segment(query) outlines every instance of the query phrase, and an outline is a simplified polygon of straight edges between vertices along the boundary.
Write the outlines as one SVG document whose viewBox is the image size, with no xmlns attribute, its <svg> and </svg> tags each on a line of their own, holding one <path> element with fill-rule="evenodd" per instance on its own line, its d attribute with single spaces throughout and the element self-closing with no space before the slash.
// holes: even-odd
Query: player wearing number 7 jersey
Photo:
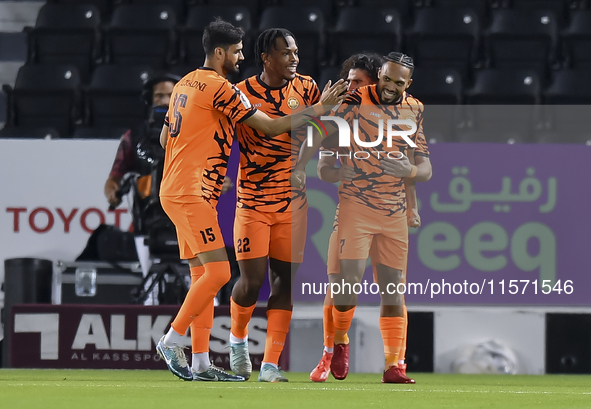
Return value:
<svg viewBox="0 0 591 409">
<path fill-rule="evenodd" d="M 165 160 L 160 192 L 162 206 L 176 227 L 181 259 L 188 259 L 192 275 L 199 278 L 193 283 L 170 329 L 157 345 L 157 351 L 164 359 L 172 373 L 183 380 L 245 380 L 240 377 L 234 377 L 214 367 L 192 373 L 184 354 L 182 338 L 193 320 L 209 320 L 212 301 L 219 290 L 230 278 L 230 268 L 217 218 L 216 208 L 226 170 L 236 124 L 242 122 L 269 135 L 278 135 L 296 126 L 303 125 L 308 119 L 305 115 L 323 115 L 342 99 L 341 95 L 347 86 L 342 81 L 325 88 L 319 103 L 305 110 L 297 117 L 288 116 L 272 119 L 252 107 L 247 97 L 227 81 L 226 74 L 237 72 L 239 63 L 243 61 L 242 46 L 243 30 L 221 20 L 215 20 L 204 29 L 203 42 L 206 55 L 205 65 L 188 74 L 175 86 L 160 138 L 161 145 L 165 148 Z"/>
</svg>

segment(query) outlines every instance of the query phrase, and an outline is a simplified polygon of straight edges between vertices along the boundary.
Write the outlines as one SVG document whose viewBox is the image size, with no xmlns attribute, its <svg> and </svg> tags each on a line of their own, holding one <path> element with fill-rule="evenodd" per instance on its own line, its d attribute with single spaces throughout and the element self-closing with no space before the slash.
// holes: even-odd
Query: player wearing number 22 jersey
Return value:
<svg viewBox="0 0 591 409">
<path fill-rule="evenodd" d="M 303 259 L 307 225 L 307 202 L 304 189 L 291 188 L 290 177 L 298 159 L 300 148 L 306 136 L 305 128 L 295 129 L 277 136 L 269 136 L 241 123 L 237 128 L 237 136 L 240 146 L 240 164 L 237 182 L 237 204 L 234 232 L 236 254 L 240 267 L 241 277 L 234 287 L 231 303 L 232 324 L 231 329 L 231 367 L 236 373 L 248 378 L 251 372 L 251 364 L 247 349 L 248 325 L 262 285 L 266 277 L 267 263 L 270 269 L 271 294 L 267 306 L 268 325 L 264 357 L 262 361 L 259 381 L 274 382 L 286 382 L 286 378 L 278 371 L 277 367 L 291 320 L 291 279 Z M 295 73 L 298 62 L 296 40 L 291 32 L 281 29 L 271 29 L 265 31 L 258 37 L 254 55 L 261 58 L 262 72 L 236 85 L 259 110 L 274 118 L 297 113 L 319 101 L 320 93 L 313 78 Z"/>
</svg>

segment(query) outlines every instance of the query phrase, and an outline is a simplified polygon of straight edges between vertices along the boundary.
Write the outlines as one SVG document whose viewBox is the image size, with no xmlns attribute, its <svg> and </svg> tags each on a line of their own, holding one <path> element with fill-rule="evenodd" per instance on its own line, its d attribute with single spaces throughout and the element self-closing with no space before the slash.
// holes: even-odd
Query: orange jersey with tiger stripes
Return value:
<svg viewBox="0 0 591 409">
<path fill-rule="evenodd" d="M 301 146 L 306 137 L 306 127 L 276 136 L 270 137 L 241 123 L 237 127 L 237 135 L 241 153 L 237 187 L 237 207 L 251 209 L 263 212 L 283 212 L 302 208 L 307 204 L 304 190 L 291 188 L 289 180 L 291 171 L 295 166 Z M 294 114 L 319 101 L 320 92 L 316 83 L 311 77 L 296 74 L 295 78 L 278 88 L 271 88 L 261 81 L 259 74 L 241 82 L 237 86 L 248 98 L 254 107 L 273 118 Z"/>
<path fill-rule="evenodd" d="M 257 112 L 241 92 L 213 69 L 201 67 L 182 78 L 174 87 L 165 123 L 170 128 L 166 148 L 163 175 L 160 190 L 160 196 L 178 196 L 182 195 L 199 196 L 208 201 L 218 201 L 225 176 L 236 124 Z"/>
<path fill-rule="evenodd" d="M 335 114 L 345 119 L 353 132 L 354 120 L 358 120 L 358 131 L 359 139 L 365 143 L 377 141 L 381 125 L 383 138 L 380 144 L 372 147 L 363 147 L 355 141 L 352 133 L 350 139 L 350 147 L 339 147 L 339 159 L 344 163 L 355 168 L 356 176 L 349 182 L 342 182 L 339 189 L 340 200 L 349 200 L 369 207 L 386 216 L 405 213 L 406 207 L 406 199 L 403 178 L 398 178 L 384 174 L 380 166 L 380 157 L 384 157 L 390 152 L 401 152 L 406 154 L 410 147 L 402 137 L 397 135 L 392 136 L 391 147 L 387 146 L 387 127 L 388 120 L 411 120 L 417 125 L 417 131 L 408 137 L 417 145 L 415 154 L 428 156 L 429 152 L 423 130 L 423 117 L 424 105 L 405 91 L 400 102 L 388 105 L 382 105 L 379 99 L 378 84 L 358 88 L 350 93 L 339 107 Z M 410 129 L 405 125 L 393 125 L 393 129 L 404 130 Z"/>
</svg>

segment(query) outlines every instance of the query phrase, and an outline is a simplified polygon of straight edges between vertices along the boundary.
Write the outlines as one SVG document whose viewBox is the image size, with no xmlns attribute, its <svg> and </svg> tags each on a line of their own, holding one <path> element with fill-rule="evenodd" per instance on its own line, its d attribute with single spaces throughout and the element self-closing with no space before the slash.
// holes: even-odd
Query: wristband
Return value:
<svg viewBox="0 0 591 409">
<path fill-rule="evenodd" d="M 418 170 L 417 166 L 413 165 L 411 165 L 411 172 L 408 178 L 413 178 L 417 175 L 418 171 Z"/>
</svg>

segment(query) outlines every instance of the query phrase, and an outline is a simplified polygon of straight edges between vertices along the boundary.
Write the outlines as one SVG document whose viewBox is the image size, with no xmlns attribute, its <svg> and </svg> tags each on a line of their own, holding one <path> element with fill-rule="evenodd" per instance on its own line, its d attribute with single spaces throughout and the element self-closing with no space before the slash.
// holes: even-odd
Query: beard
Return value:
<svg viewBox="0 0 591 409">
<path fill-rule="evenodd" d="M 229 74 L 234 74 L 239 73 L 239 69 L 237 66 L 237 64 L 235 64 L 231 61 L 227 59 L 226 59 L 223 64 L 223 68 L 226 73 Z"/>
</svg>

